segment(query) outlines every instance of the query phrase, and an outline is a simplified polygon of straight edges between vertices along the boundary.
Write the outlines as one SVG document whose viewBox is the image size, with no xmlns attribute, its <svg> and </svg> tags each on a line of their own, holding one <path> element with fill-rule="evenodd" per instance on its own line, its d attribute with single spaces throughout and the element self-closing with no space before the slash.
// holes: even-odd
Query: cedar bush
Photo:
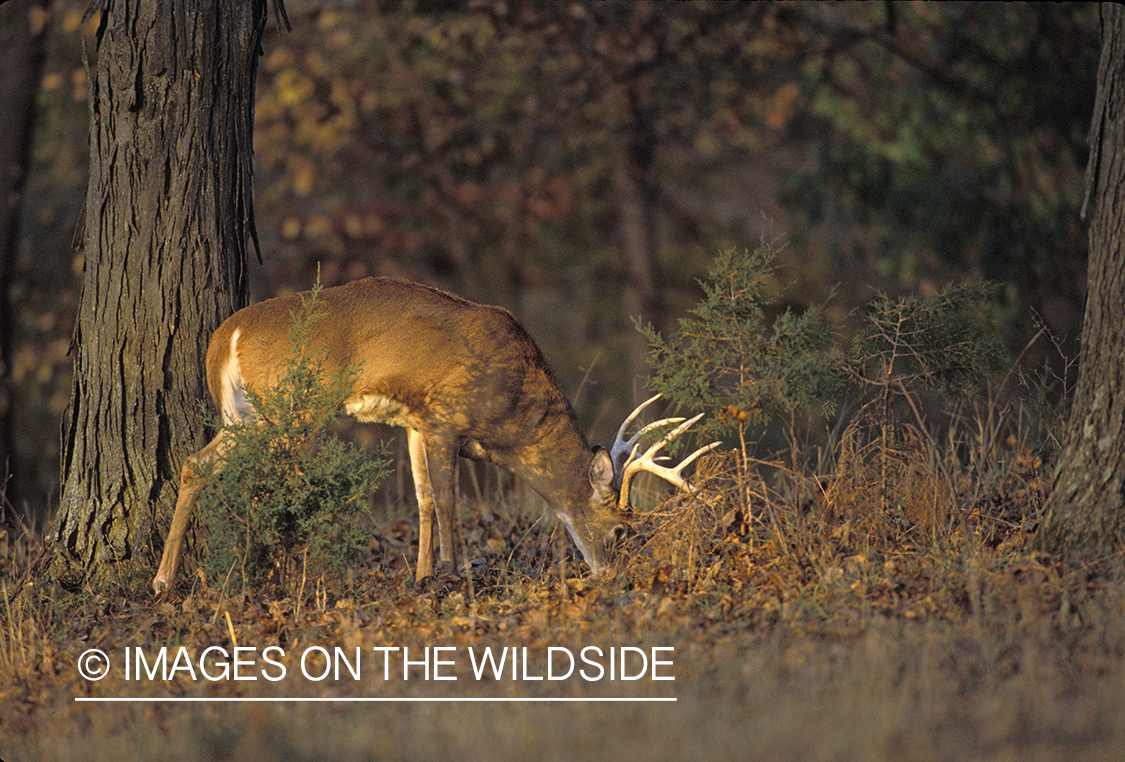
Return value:
<svg viewBox="0 0 1125 762">
<path fill-rule="evenodd" d="M 383 450 L 371 455 L 332 434 L 332 426 L 343 413 L 342 403 L 349 393 L 358 368 L 349 368 L 337 376 L 321 372 L 325 358 L 309 352 L 309 332 L 322 316 L 316 311 L 319 286 L 294 317 L 285 374 L 275 387 L 258 393 L 246 390 L 258 418 L 228 426 L 231 443 L 222 462 L 207 468 L 207 484 L 198 497 L 197 509 L 207 535 L 203 568 L 211 580 L 231 579 L 246 586 L 270 582 L 285 587 L 307 576 L 339 581 L 363 555 L 371 532 L 370 497 L 387 470 L 388 460 Z"/>
<path fill-rule="evenodd" d="M 872 299 L 849 334 L 826 321 L 823 309 L 782 310 L 774 262 L 783 245 L 766 240 L 754 251 L 723 250 L 701 287 L 705 296 L 667 339 L 650 327 L 641 328 L 650 341 L 651 388 L 684 408 L 711 412 L 699 427 L 701 437 L 725 439 L 732 452 L 703 461 L 695 479 L 711 497 L 682 509 L 707 513 L 710 519 L 690 518 L 707 535 L 729 536 L 733 528 L 744 536 L 750 516 L 775 528 L 778 509 L 810 512 L 827 527 L 846 522 L 859 547 L 888 548 L 911 537 L 920 542 L 970 510 L 960 506 L 951 450 L 934 436 L 934 423 L 954 420 L 948 411 L 982 393 L 1006 356 L 987 309 L 994 287 L 980 283 L 955 285 L 932 295 Z M 665 523 L 679 545 L 686 543 L 685 519 L 675 507 Z M 772 432 L 785 432 L 784 457 L 775 452 L 762 452 Z M 704 537 L 694 537 L 685 547 L 706 546 Z"/>
</svg>

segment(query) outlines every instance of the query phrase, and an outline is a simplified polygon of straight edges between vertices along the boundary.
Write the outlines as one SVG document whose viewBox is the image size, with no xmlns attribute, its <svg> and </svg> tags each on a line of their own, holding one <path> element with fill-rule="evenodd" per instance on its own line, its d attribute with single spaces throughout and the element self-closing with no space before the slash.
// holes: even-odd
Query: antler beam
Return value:
<svg viewBox="0 0 1125 762">
<path fill-rule="evenodd" d="M 666 445 L 679 437 L 704 416 L 702 412 L 690 419 L 680 417 L 662 419 L 646 425 L 626 440 L 624 435 L 628 427 L 644 408 L 662 396 L 657 394 L 639 406 L 628 416 L 619 429 L 610 453 L 620 482 L 619 510 L 626 511 L 630 504 L 630 489 L 633 476 L 642 471 L 654 474 L 687 492 L 694 492 L 695 488 L 682 475 L 682 470 L 700 456 L 719 446 L 722 442 L 714 442 L 695 451 L 673 468 L 659 464 L 657 460 L 668 460 L 667 456 L 657 456 L 658 452 Z M 637 456 L 640 438 L 649 431 L 669 424 L 679 424 L 646 450 L 641 456 Z"/>
</svg>

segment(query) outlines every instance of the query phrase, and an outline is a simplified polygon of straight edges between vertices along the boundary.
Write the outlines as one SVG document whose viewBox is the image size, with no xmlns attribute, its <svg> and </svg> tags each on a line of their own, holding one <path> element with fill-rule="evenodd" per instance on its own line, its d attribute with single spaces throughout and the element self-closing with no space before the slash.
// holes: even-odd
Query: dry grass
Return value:
<svg viewBox="0 0 1125 762">
<path fill-rule="evenodd" d="M 412 759 L 450 757 L 461 759 L 1050 760 L 1119 760 L 1125 744 L 1125 585 L 1119 560 L 1085 568 L 1067 568 L 1026 548 L 1045 496 L 1042 459 L 1019 436 L 980 450 L 989 460 L 941 455 L 923 431 L 907 432 L 891 440 L 853 432 L 841 437 L 830 478 L 818 479 L 731 453 L 713 458 L 697 475 L 702 492 L 649 511 L 628 565 L 599 582 L 577 576 L 584 568 L 555 524 L 479 493 L 463 509 L 465 545 L 475 562 L 470 584 L 418 590 L 409 577 L 417 526 L 409 518 L 384 525 L 351 589 L 327 592 L 314 581 L 276 594 L 226 590 L 193 578 L 176 602 L 153 604 L 144 581 L 112 591 L 68 593 L 36 584 L 8 561 L 0 645 L 0 757 L 7 759 Z M 465 650 L 517 646 L 541 655 L 550 647 L 581 647 L 674 647 L 674 681 L 475 680 Z M 150 653 L 182 645 L 195 655 L 209 646 L 283 647 L 288 676 L 282 681 L 131 680 L 117 670 L 98 683 L 77 674 L 77 657 L 94 646 L 119 659 L 127 647 Z M 676 697 L 677 703 L 76 703 L 74 697 L 483 697 L 610 697 Z M 373 647 L 454 647 L 456 681 L 384 679 Z M 362 650 L 364 677 L 309 681 L 299 677 L 297 656 L 311 646 Z"/>
</svg>

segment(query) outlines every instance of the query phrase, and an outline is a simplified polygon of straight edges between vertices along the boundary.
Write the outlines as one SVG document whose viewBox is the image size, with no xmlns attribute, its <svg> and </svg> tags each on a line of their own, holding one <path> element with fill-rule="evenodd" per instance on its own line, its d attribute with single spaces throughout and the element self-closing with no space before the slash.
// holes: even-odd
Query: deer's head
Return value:
<svg viewBox="0 0 1125 762">
<path fill-rule="evenodd" d="M 682 470 L 700 456 L 718 446 L 721 442 L 714 442 L 695 451 L 674 467 L 661 464 L 670 458 L 658 455 L 662 448 L 683 434 L 702 417 L 702 413 L 690 419 L 666 418 L 645 425 L 626 440 L 625 435 L 628 428 L 644 409 L 662 396 L 657 394 L 637 407 L 623 422 L 610 449 L 595 447 L 589 470 L 589 480 L 592 490 L 588 510 L 582 518 L 560 514 L 592 571 L 598 575 L 607 568 L 626 535 L 629 520 L 632 515 L 631 490 L 633 477 L 644 470 L 656 475 L 686 492 L 695 492 L 696 488 L 682 476 Z M 643 452 L 639 453 L 641 438 L 650 431 L 673 425 L 672 429 Z"/>
</svg>

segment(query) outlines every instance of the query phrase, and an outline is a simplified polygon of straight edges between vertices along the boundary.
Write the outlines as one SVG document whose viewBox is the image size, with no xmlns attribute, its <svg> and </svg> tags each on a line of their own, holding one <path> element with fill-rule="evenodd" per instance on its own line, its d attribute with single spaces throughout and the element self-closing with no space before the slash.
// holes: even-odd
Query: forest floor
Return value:
<svg viewBox="0 0 1125 762">
<path fill-rule="evenodd" d="M 627 563 L 606 577 L 591 580 L 560 529 L 537 512 L 464 505 L 463 541 L 473 565 L 468 579 L 416 586 L 409 566 L 416 553 L 417 520 L 385 521 L 346 590 L 329 590 L 317 581 L 296 577 L 285 586 L 233 591 L 188 567 L 169 601 L 153 601 L 146 571 L 107 591 L 63 591 L 27 574 L 38 545 L 9 537 L 4 547 L 0 637 L 0 759 L 19 760 L 525 759 L 892 760 L 1121 760 L 1125 743 L 1125 583 L 1119 560 L 1069 568 L 1029 548 L 1042 497 L 1038 476 L 997 490 L 960 516 L 925 528 L 902 517 L 880 528 L 866 515 L 840 516 L 827 502 L 838 490 L 794 506 L 763 503 L 747 515 L 721 501 L 688 500 L 649 514 Z"/>
</svg>

